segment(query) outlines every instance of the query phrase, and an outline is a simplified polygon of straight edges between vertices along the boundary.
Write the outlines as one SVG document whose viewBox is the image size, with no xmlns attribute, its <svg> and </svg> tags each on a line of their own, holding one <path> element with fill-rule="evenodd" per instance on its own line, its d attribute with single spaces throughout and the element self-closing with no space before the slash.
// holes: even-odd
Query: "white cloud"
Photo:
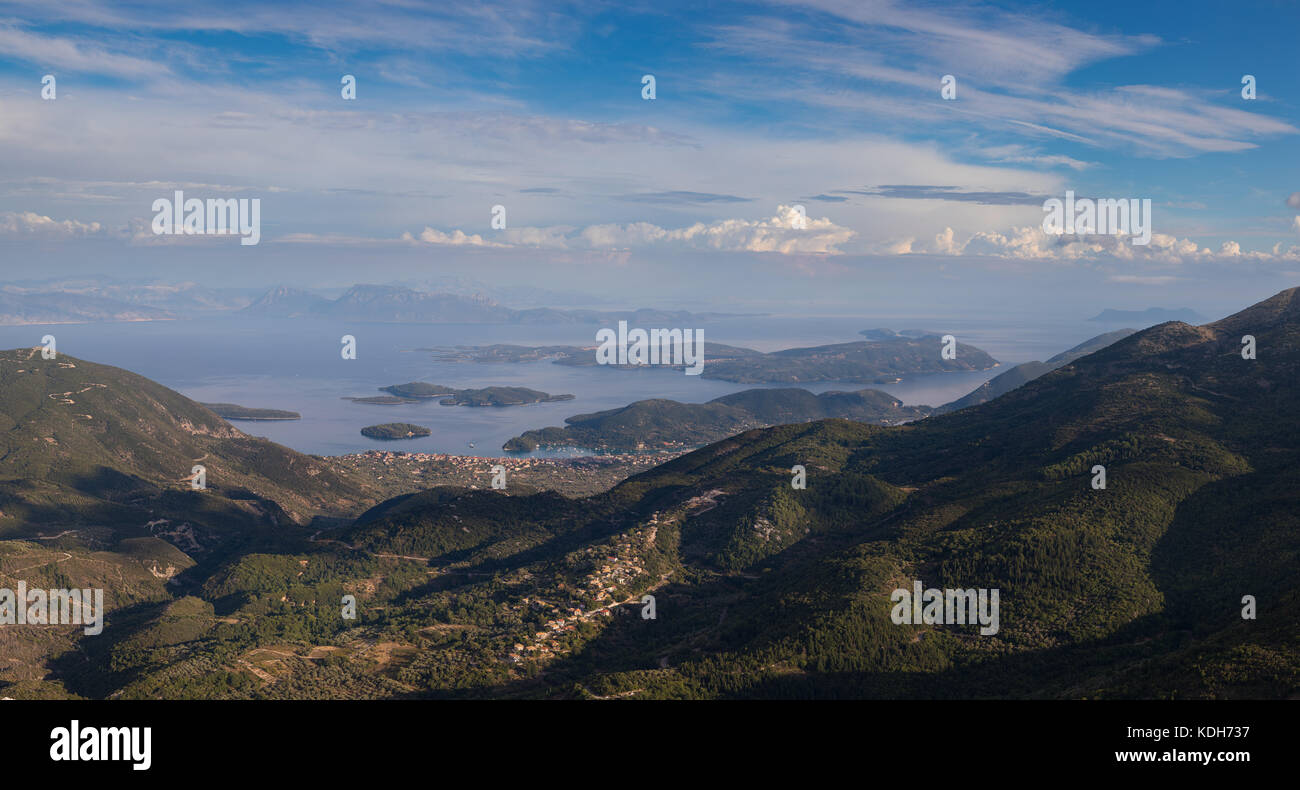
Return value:
<svg viewBox="0 0 1300 790">
<path fill-rule="evenodd" d="M 78 42 L 71 39 L 37 35 L 11 27 L 0 26 L 0 49 L 7 57 L 25 60 L 47 69 L 69 71 L 131 77 L 154 77 L 167 75 L 170 71 L 165 65 L 153 61 L 107 51 L 101 47 Z"/>
<path fill-rule="evenodd" d="M 1269 250 L 1246 251 L 1238 241 L 1223 241 L 1216 250 L 1200 245 L 1196 241 L 1167 234 L 1153 233 L 1148 245 L 1133 245 L 1129 236 L 1095 235 L 1051 235 L 1034 226 L 1017 226 L 1001 231 L 978 231 L 963 238 L 950 227 L 935 235 L 932 245 L 918 245 L 912 236 L 876 245 L 875 253 L 894 255 L 920 254 L 1050 261 L 1095 261 L 1116 260 L 1173 265 L 1203 261 L 1222 260 L 1268 262 L 1300 259 L 1300 246 L 1285 248 L 1279 242 Z"/>
<path fill-rule="evenodd" d="M 571 227 L 523 228 L 500 231 L 503 242 L 495 242 L 456 229 L 449 233 L 426 227 L 417 238 L 408 233 L 403 234 L 402 240 L 450 246 L 536 247 L 555 249 L 613 250 L 662 246 L 678 246 L 694 249 L 734 252 L 771 252 L 785 254 L 836 254 L 843 251 L 839 248 L 856 235 L 855 231 L 837 225 L 829 219 L 804 217 L 793 206 L 779 205 L 775 216 L 761 220 L 729 219 L 706 223 L 698 223 L 679 229 L 668 229 L 646 222 L 594 225 L 575 231 Z"/>
<path fill-rule="evenodd" d="M 104 227 L 98 222 L 85 223 L 70 219 L 60 221 L 28 211 L 0 213 L 0 235 L 14 236 L 73 237 L 82 237 L 104 233 Z"/>
<path fill-rule="evenodd" d="M 427 227 L 419 234 L 418 241 L 429 244 L 444 246 L 500 247 L 508 245 L 487 241 L 477 234 L 469 235 L 460 230 L 454 230 L 451 234 Z M 402 237 L 403 241 L 414 242 L 418 239 L 408 233 L 404 233 Z"/>
<path fill-rule="evenodd" d="M 1257 138 L 1296 134 L 1300 129 L 1278 118 L 1218 102 L 1213 92 L 1186 91 L 1146 85 L 1123 85 L 1083 91 L 1063 85 L 1064 77 L 1091 63 L 1137 53 L 1160 43 L 1154 36 L 1099 36 L 1040 19 L 993 9 L 915 8 L 888 2 L 857 3 L 834 0 L 806 0 L 802 3 L 837 18 L 839 37 L 827 34 L 828 24 L 784 19 L 717 29 L 715 47 L 748 59 L 744 74 L 719 74 L 711 79 L 731 92 L 753 86 L 752 100 L 776 100 L 837 111 L 844 122 L 857 123 L 869 116 L 877 127 L 888 117 L 905 129 L 923 123 L 959 122 L 966 130 L 973 126 L 1132 151 L 1155 158 L 1252 149 Z M 936 103 L 940 74 L 958 75 L 958 101 Z M 792 75 L 775 88 L 761 76 L 766 68 Z M 1084 162 L 1066 157 L 1047 163 L 1079 168 Z M 836 91 L 821 89 L 833 79 Z"/>
<path fill-rule="evenodd" d="M 1023 145 L 1013 144 L 1009 145 L 991 147 L 980 149 L 979 153 L 997 162 L 1006 163 L 1028 164 L 1037 166 L 1052 167 L 1065 166 L 1077 171 L 1081 171 L 1093 167 L 1095 163 L 1080 160 L 1069 156 L 1058 154 L 1041 154 Z"/>
</svg>

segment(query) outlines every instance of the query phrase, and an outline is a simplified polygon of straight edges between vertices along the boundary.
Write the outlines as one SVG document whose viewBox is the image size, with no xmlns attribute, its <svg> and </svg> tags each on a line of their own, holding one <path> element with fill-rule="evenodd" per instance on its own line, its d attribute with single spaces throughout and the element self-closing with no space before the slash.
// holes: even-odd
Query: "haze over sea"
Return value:
<svg viewBox="0 0 1300 790">
<path fill-rule="evenodd" d="M 294 410 L 303 416 L 299 421 L 234 423 L 242 430 L 311 454 L 332 455 L 376 449 L 501 457 L 503 442 L 529 429 L 563 425 L 565 417 L 620 407 L 650 397 L 700 403 L 728 393 L 765 386 L 712 380 L 665 369 L 627 371 L 596 367 L 568 367 L 549 363 L 493 364 L 436 361 L 428 348 L 461 345 L 593 345 L 597 325 L 518 326 L 514 325 L 392 324 L 284 319 L 217 318 L 180 321 L 12 326 L 0 327 L 0 345 L 6 348 L 39 346 L 43 334 L 55 335 L 59 353 L 123 368 L 155 380 L 199 402 L 230 402 L 249 407 Z M 860 330 L 881 327 L 935 331 L 985 350 L 1003 364 L 987 371 L 918 376 L 895 384 L 820 382 L 802 386 L 811 391 L 881 389 L 909 404 L 937 406 L 967 394 L 984 381 L 1024 361 L 1045 359 L 1096 335 L 1120 327 L 1086 322 L 1082 316 L 1056 322 L 1018 322 L 1007 318 L 787 316 L 727 318 L 700 324 L 708 341 L 768 351 L 861 340 Z M 353 403 L 342 398 L 381 395 L 379 387 L 419 380 L 452 387 L 523 386 L 555 394 L 572 393 L 576 400 L 500 408 L 446 407 L 434 401 L 388 406 Z M 386 422 L 410 422 L 431 428 L 432 436 L 400 442 L 375 441 L 359 434 L 361 427 Z M 345 333 L 357 337 L 358 359 L 342 360 L 340 339 Z M 565 454 L 540 450 L 532 455 Z"/>
</svg>

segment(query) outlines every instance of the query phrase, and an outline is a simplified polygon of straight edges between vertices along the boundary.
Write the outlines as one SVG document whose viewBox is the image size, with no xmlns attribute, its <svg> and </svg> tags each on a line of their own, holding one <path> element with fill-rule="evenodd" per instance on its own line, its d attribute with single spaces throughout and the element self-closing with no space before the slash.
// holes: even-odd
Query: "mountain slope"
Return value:
<svg viewBox="0 0 1300 790">
<path fill-rule="evenodd" d="M 1206 327 L 1167 323 L 1133 334 L 985 404 L 891 428 L 833 419 L 746 431 L 632 477 L 606 493 L 574 501 L 550 494 L 436 489 L 382 503 L 349 526 L 303 541 L 255 546 L 232 556 L 189 588 L 205 602 L 149 609 L 55 667 L 61 687 L 90 696 L 256 698 L 390 696 L 417 697 L 788 698 L 1075 697 L 1286 698 L 1300 690 L 1300 516 L 1300 295 L 1293 289 Z M 975 625 L 894 624 L 892 592 L 918 581 L 926 587 L 1000 591 L 999 629 L 986 636 Z M 343 593 L 357 595 L 358 619 L 342 620 L 338 603 Z M 1241 336 L 1257 338 L 1258 360 L 1241 358 Z M 1246 595 L 1257 601 L 1255 619 L 1241 617 Z M 1097 464 L 1105 466 L 1106 487 L 1092 485 Z M 796 465 L 806 469 L 805 487 L 792 485 Z M 48 687 L 23 686 L 17 694 L 50 693 Z"/>
<path fill-rule="evenodd" d="M 990 401 L 1051 371 L 1124 338 L 1136 331 L 1132 329 L 1121 329 L 1094 337 L 1066 351 L 1053 356 L 1045 362 L 1033 361 L 1021 364 L 987 381 L 967 395 L 937 408 L 934 413 L 944 413 Z"/>
<path fill-rule="evenodd" d="M 354 512 L 371 498 L 363 483 L 340 476 L 326 464 L 260 438 L 249 437 L 201 405 L 136 374 L 61 354 L 54 360 L 43 360 L 39 348 L 0 352 L 0 507 L 5 513 L 0 526 L 78 521 L 139 511 L 152 501 L 175 500 L 241 501 L 245 509 L 275 521 L 304 522 L 317 514 Z M 206 492 L 192 492 L 189 481 L 195 464 L 206 467 Z"/>
<path fill-rule="evenodd" d="M 1288 696 L 1300 682 L 1295 566 L 1300 536 L 1290 503 L 1300 437 L 1295 373 L 1300 372 L 1300 300 L 1292 290 L 1205 328 L 1172 323 L 1139 332 L 981 406 L 891 429 L 834 421 L 751 431 L 674 460 L 591 501 L 591 515 L 551 547 L 474 562 L 497 581 L 456 583 L 451 592 L 426 592 L 422 606 L 456 597 L 479 600 L 498 625 L 476 638 L 476 652 L 509 660 L 486 693 L 657 696 Z M 935 587 L 1000 589 L 1002 629 L 991 637 L 964 626 L 898 626 L 890 622 L 890 591 L 916 580 Z M 658 619 L 586 614 L 649 590 L 660 599 Z M 403 535 L 438 529 L 464 502 L 407 512 Z M 488 603 L 518 596 L 546 601 L 542 622 Z M 1239 352 L 1241 334 L 1257 337 L 1261 359 L 1244 361 Z M 1258 620 L 1241 619 L 1242 595 L 1259 600 Z M 790 467 L 807 465 L 807 489 L 791 488 Z M 545 683 L 508 667 L 547 666 Z M 1106 465 L 1107 488 L 1090 486 L 1096 464 Z M 385 533 L 383 519 L 365 527 L 371 537 Z"/>
</svg>

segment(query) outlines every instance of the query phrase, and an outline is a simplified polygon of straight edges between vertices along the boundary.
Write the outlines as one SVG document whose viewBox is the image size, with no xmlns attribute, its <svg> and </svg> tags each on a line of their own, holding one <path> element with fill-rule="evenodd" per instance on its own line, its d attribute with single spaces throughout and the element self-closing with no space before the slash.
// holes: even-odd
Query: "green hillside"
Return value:
<svg viewBox="0 0 1300 790">
<path fill-rule="evenodd" d="M 0 523 L 0 535 L 21 534 L 40 524 L 63 525 L 126 521 L 142 524 L 164 512 L 203 520 L 205 513 L 241 514 L 239 521 L 305 523 L 318 514 L 349 514 L 373 499 L 365 481 L 340 476 L 328 464 L 259 438 L 247 436 L 208 409 L 156 383 L 132 373 L 60 354 L 56 360 L 42 360 L 39 349 L 0 351 Z M 191 490 L 194 466 L 205 467 L 206 491 Z"/>
<path fill-rule="evenodd" d="M 4 695 L 241 698 L 419 697 L 648 698 L 1287 698 L 1300 690 L 1300 562 L 1300 293 L 1292 290 L 1202 328 L 1170 322 L 1133 334 L 981 405 L 892 428 L 836 419 L 745 431 L 632 477 L 608 492 L 577 500 L 523 490 L 434 489 L 382 503 L 337 530 L 264 532 L 239 551 L 180 572 L 184 590 L 139 589 L 138 602 L 98 636 L 50 653 L 44 680 L 0 674 Z M 985 636 L 976 625 L 894 624 L 891 593 L 919 581 L 926 587 L 1000 591 L 999 629 Z M 1256 337 L 1259 359 L 1242 359 L 1241 337 Z M 356 596 L 356 619 L 341 617 L 342 596 Z M 1242 596 L 1255 597 L 1256 618 L 1242 618 Z M 1106 486 L 1093 487 L 1096 465 L 1105 466 Z M 646 594 L 654 596 L 656 617 L 643 616 Z M 792 486 L 795 466 L 806 472 L 806 487 Z M 119 547 L 102 552 L 124 564 Z"/>
</svg>

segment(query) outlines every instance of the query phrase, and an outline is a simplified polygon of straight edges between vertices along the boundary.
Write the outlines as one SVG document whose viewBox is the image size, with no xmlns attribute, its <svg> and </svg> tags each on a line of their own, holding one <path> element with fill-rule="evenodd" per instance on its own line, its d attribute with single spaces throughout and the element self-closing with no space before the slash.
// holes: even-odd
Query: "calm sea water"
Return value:
<svg viewBox="0 0 1300 790">
<path fill-rule="evenodd" d="M 711 380 L 663 369 L 620 371 L 601 367 L 571 368 L 546 362 L 519 364 L 442 363 L 422 347 L 502 343 L 537 345 L 594 343 L 595 326 L 515 326 L 372 324 L 323 321 L 224 319 L 187 321 L 0 327 L 0 348 L 37 346 L 44 334 L 56 335 L 59 352 L 137 372 L 196 400 L 298 411 L 303 419 L 290 422 L 237 422 L 240 429 L 312 454 L 340 454 L 380 448 L 500 457 L 504 441 L 529 429 L 562 425 L 565 417 L 620 407 L 648 397 L 700 402 L 755 386 Z M 703 325 L 706 340 L 766 350 L 857 340 L 859 330 L 884 326 L 949 333 L 994 355 L 1003 365 L 988 371 L 920 376 L 897 384 L 877 386 L 909 404 L 939 405 L 964 395 L 986 380 L 1023 361 L 1047 358 L 1109 328 L 1083 322 L 1013 326 L 1003 319 L 938 320 L 922 316 L 917 318 L 773 317 L 718 320 Z M 379 387 L 420 380 L 452 387 L 525 386 L 554 394 L 572 393 L 576 400 L 502 408 L 445 407 L 433 401 L 391 406 L 356 404 L 341 398 L 377 395 Z M 431 428 L 430 437 L 400 442 L 383 442 L 360 436 L 360 427 L 383 422 L 410 422 Z M 343 361 L 339 352 L 343 334 L 357 337 L 358 359 Z M 864 388 L 853 383 L 822 383 L 805 387 L 816 392 Z"/>
</svg>

